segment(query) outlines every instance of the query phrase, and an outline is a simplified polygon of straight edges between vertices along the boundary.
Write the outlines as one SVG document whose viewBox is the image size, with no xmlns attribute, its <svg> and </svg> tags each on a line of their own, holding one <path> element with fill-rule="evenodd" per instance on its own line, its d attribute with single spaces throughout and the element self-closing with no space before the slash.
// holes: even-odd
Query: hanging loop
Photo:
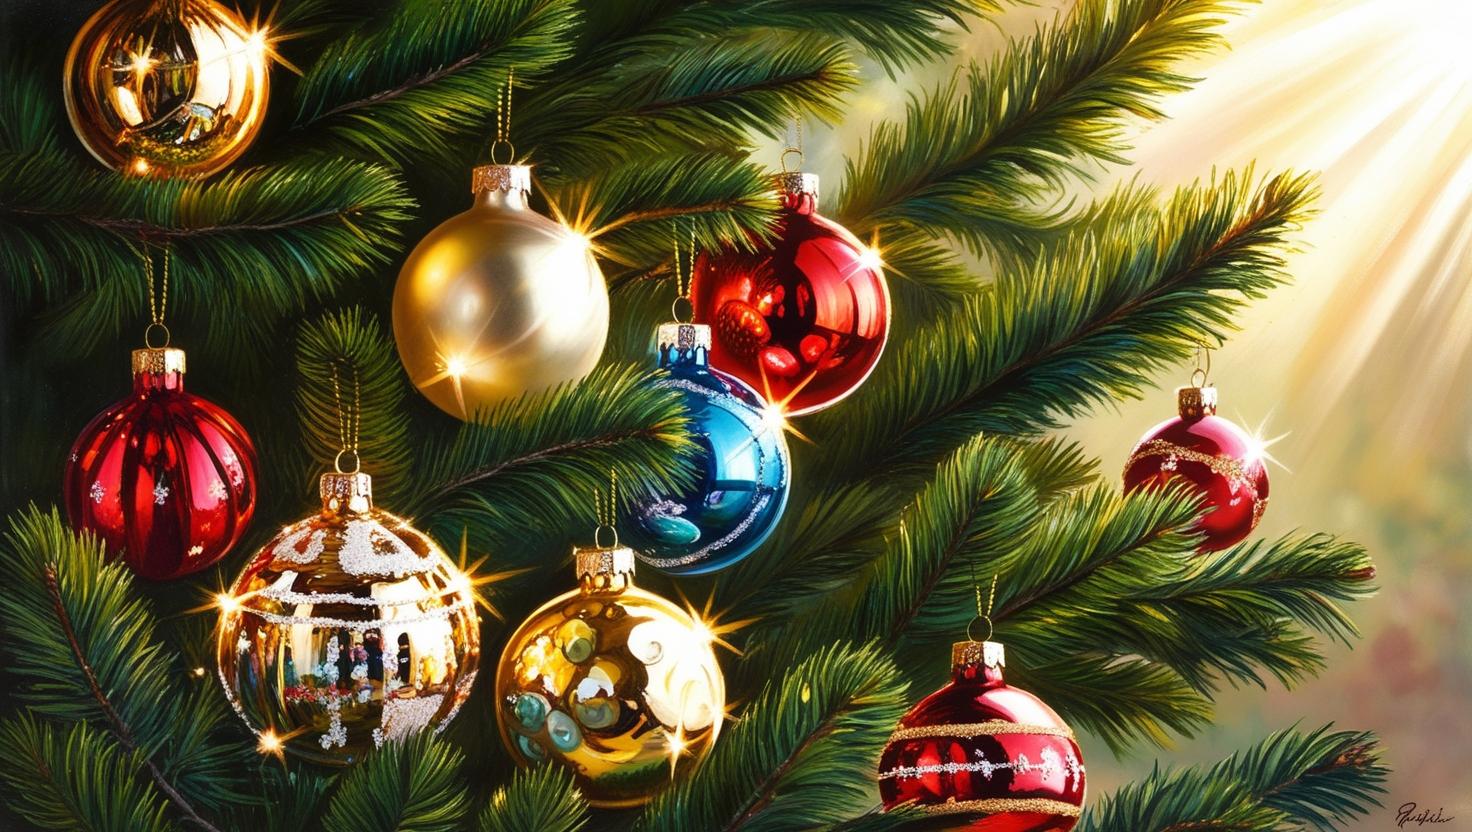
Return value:
<svg viewBox="0 0 1472 832">
<path fill-rule="evenodd" d="M 1211 348 L 1203 341 L 1198 341 L 1196 353 L 1196 365 L 1191 377 L 1191 385 L 1195 387 L 1205 387 L 1208 380 L 1211 368 Z"/>
<path fill-rule="evenodd" d="M 693 302 L 690 295 L 693 276 L 693 269 L 696 257 L 694 220 L 690 224 L 690 235 L 688 251 L 688 262 L 682 257 L 678 229 L 673 237 L 673 265 L 677 297 L 672 301 L 671 312 L 674 320 L 680 323 L 688 323 L 693 321 Z"/>
<path fill-rule="evenodd" d="M 994 574 L 988 598 L 984 608 L 982 603 L 980 585 L 975 581 L 973 568 L 973 585 L 975 593 L 977 615 L 968 623 L 966 631 L 968 639 L 972 641 L 990 641 L 994 632 L 994 625 L 991 615 L 999 575 Z M 984 623 L 986 627 L 986 632 L 984 637 L 977 639 L 973 633 L 973 627 L 979 623 Z"/>
<path fill-rule="evenodd" d="M 594 489 L 595 526 L 594 537 L 595 546 L 602 549 L 615 548 L 620 544 L 615 524 L 617 509 L 618 482 L 616 469 L 611 468 L 608 500 L 604 502 L 602 492 L 599 488 Z M 603 536 L 606 531 L 611 537 L 611 544 L 604 545 Z"/>
<path fill-rule="evenodd" d="M 338 360 L 333 360 L 330 365 L 334 394 L 337 410 L 340 445 L 340 449 L 334 458 L 334 468 L 339 473 L 358 473 L 361 468 L 361 460 L 358 452 L 361 417 L 361 390 L 356 365 L 349 364 L 352 371 L 353 400 L 351 408 L 344 407 L 340 379 Z M 343 466 L 344 457 L 351 455 L 352 470 L 345 470 Z"/>
<path fill-rule="evenodd" d="M 804 161 L 802 122 L 799 115 L 794 114 L 792 121 L 793 131 L 792 135 L 793 141 L 785 146 L 780 157 L 781 168 L 783 173 L 791 173 L 801 171 Z M 789 168 L 788 157 L 792 154 L 796 154 L 796 166 Z"/>
<path fill-rule="evenodd" d="M 168 346 L 171 338 L 170 332 L 164 323 L 168 297 L 171 252 L 167 245 L 163 246 L 163 260 L 162 277 L 156 294 L 152 255 L 145 241 L 139 254 L 144 263 L 150 324 L 145 328 L 144 341 L 146 347 L 156 349 Z M 162 335 L 162 343 L 156 345 L 151 342 L 156 335 Z"/>
<path fill-rule="evenodd" d="M 498 88 L 497 101 L 496 136 L 490 147 L 490 156 L 493 164 L 514 164 L 516 156 L 514 146 L 508 137 L 511 124 L 513 81 L 514 77 L 514 66 L 508 70 L 504 91 Z M 507 152 L 506 162 L 497 161 L 497 151 L 504 147 Z"/>
<path fill-rule="evenodd" d="M 168 346 L 171 338 L 169 328 L 165 325 L 158 322 L 154 322 L 149 324 L 145 331 L 144 341 L 147 348 L 152 349 L 160 349 Z M 153 340 L 155 334 L 161 334 L 162 342 L 154 345 Z"/>
</svg>

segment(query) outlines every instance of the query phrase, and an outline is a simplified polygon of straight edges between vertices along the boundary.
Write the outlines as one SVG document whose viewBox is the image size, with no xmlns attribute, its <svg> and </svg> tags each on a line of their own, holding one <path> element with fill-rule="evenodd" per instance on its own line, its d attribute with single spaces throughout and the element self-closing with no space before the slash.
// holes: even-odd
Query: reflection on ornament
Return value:
<svg viewBox="0 0 1472 832">
<path fill-rule="evenodd" d="M 856 390 L 875 368 L 888 336 L 891 306 L 878 252 L 861 244 L 845 229 L 817 213 L 817 176 L 804 173 L 784 173 L 778 179 L 784 206 L 772 243 L 758 243 L 756 252 L 737 249 L 701 254 L 694 267 L 691 290 L 696 319 L 713 327 L 711 365 L 741 379 L 792 415 L 802 415 L 830 406 Z"/>
<path fill-rule="evenodd" d="M 321 481 L 323 512 L 286 527 L 255 556 L 230 591 L 217 597 L 220 616 L 216 645 L 220 679 L 233 708 L 260 738 L 262 751 L 276 741 L 296 756 L 327 764 L 352 764 L 369 748 L 431 728 L 443 729 L 470 693 L 479 660 L 478 619 L 470 583 L 432 540 L 399 518 L 372 507 L 370 478 L 365 474 L 325 474 Z"/>
<path fill-rule="evenodd" d="M 213 0 L 113 0 L 94 13 L 75 36 L 66 60 L 64 93 L 70 122 L 86 149 L 107 167 L 137 175 L 152 174 L 202 176 L 222 170 L 245 151 L 263 124 L 269 90 L 268 47 L 265 31 L 251 31 L 238 14 Z"/>
<path fill-rule="evenodd" d="M 751 554 L 771 533 L 783 513 L 790 486 L 790 458 L 780 422 L 774 423 L 769 406 L 743 382 L 707 366 L 711 329 L 703 324 L 663 324 L 658 331 L 659 364 L 669 373 L 655 384 L 680 391 L 690 420 L 690 433 L 695 443 L 695 484 L 684 493 L 657 496 L 636 510 L 633 540 L 643 561 L 674 574 L 701 574 L 724 568 Z"/>
<path fill-rule="evenodd" d="M 206 568 L 221 558 L 241 539 L 255 511 L 255 448 L 242 426 L 224 409 L 184 390 L 185 353 L 178 349 L 140 349 L 133 352 L 133 393 L 95 417 L 74 442 L 63 486 L 68 516 L 74 528 L 95 532 L 105 541 L 110 556 L 122 558 L 137 574 L 152 580 L 172 579 Z"/>
<path fill-rule="evenodd" d="M 1267 506 L 1269 485 L 1266 464 L 1266 448 L 1233 423 L 1218 416 L 1216 388 L 1191 386 L 1178 388 L 1178 417 L 1164 421 L 1151 430 L 1138 442 L 1124 468 L 1125 490 L 1164 487 L 1173 483 L 1186 485 L 1202 499 L 1205 512 L 1194 530 L 1206 535 L 1199 549 L 1204 552 L 1224 549 L 1246 538 L 1257 526 Z"/>
<path fill-rule="evenodd" d="M 644 803 L 677 772 L 705 754 L 714 743 L 724 716 L 725 684 L 712 649 L 714 633 L 668 601 L 632 586 L 634 555 L 628 548 L 575 550 L 580 588 L 550 601 L 531 615 L 509 639 L 497 669 L 496 706 L 502 739 L 520 765 L 534 765 L 552 759 L 571 768 L 585 797 L 596 807 L 629 807 Z"/>
<path fill-rule="evenodd" d="M 475 169 L 473 207 L 434 228 L 415 248 L 401 269 L 393 299 L 393 329 L 399 356 L 412 382 L 436 406 L 464 420 L 498 403 L 583 377 L 593 369 L 602 353 L 609 325 L 607 289 L 586 237 L 533 211 L 527 204 L 531 168 L 521 165 L 489 165 Z"/>
<path fill-rule="evenodd" d="M 953 645 L 952 682 L 918 702 L 901 720 L 882 753 L 878 775 L 881 797 L 887 809 L 906 804 L 921 812 L 954 817 L 955 824 L 946 828 L 991 832 L 1068 832 L 1077 823 L 1085 797 L 1085 768 L 1072 731 L 1045 703 L 1026 691 L 1007 685 L 1003 679 L 1004 651 L 999 643 L 966 641 Z"/>
</svg>

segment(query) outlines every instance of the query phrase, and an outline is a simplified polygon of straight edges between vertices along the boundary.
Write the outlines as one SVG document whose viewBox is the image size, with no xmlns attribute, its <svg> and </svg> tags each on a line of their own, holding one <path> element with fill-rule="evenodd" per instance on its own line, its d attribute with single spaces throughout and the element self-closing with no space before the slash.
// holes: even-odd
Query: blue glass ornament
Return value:
<svg viewBox="0 0 1472 832">
<path fill-rule="evenodd" d="M 710 328 L 704 324 L 663 324 L 658 331 L 658 363 L 670 374 L 657 384 L 681 390 L 691 421 L 691 432 L 697 444 L 696 485 L 686 493 L 660 496 L 637 508 L 629 530 L 642 559 L 663 571 L 678 575 L 702 574 L 725 568 L 752 553 L 773 531 L 786 506 L 790 483 L 790 456 L 780 426 L 765 418 L 767 403 L 745 383 L 709 366 Z"/>
</svg>

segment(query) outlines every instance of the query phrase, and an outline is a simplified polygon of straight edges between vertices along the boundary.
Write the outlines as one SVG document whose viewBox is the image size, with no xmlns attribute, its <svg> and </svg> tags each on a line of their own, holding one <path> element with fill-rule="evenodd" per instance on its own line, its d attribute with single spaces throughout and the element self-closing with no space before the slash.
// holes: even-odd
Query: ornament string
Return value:
<svg viewBox="0 0 1472 832">
<path fill-rule="evenodd" d="M 990 641 L 994 632 L 994 625 L 991 617 L 999 575 L 994 574 L 987 600 L 983 608 L 980 583 L 976 582 L 973 565 L 972 570 L 972 582 L 975 594 L 977 615 L 967 626 L 967 636 L 970 641 Z M 985 637 L 978 639 L 972 634 L 972 629 L 978 622 L 985 623 L 987 629 Z"/>
<path fill-rule="evenodd" d="M 616 469 L 610 468 L 610 482 L 608 498 L 605 504 L 601 490 L 595 487 L 593 491 L 596 527 L 594 537 L 595 546 L 601 549 L 615 548 L 619 545 L 618 535 L 615 525 L 617 506 L 618 480 Z M 608 545 L 603 544 L 601 539 L 604 531 L 610 532 L 612 539 L 612 543 Z"/>
<path fill-rule="evenodd" d="M 493 164 L 511 164 L 515 162 L 515 149 L 509 138 L 512 110 L 512 99 L 514 72 L 514 67 L 508 70 L 504 91 L 498 89 L 497 98 L 496 137 L 491 146 L 491 160 Z M 498 162 L 496 158 L 497 150 L 504 146 L 508 152 L 506 163 Z"/>
<path fill-rule="evenodd" d="M 1211 348 L 1203 341 L 1198 341 L 1196 352 L 1196 366 L 1191 377 L 1191 384 L 1195 387 L 1205 387 L 1208 380 L 1211 367 Z M 1204 369 L 1203 366 L 1203 355 L 1204 357 Z"/>
<path fill-rule="evenodd" d="M 156 296 L 152 254 L 146 245 L 140 255 L 144 262 L 147 288 L 150 323 L 145 330 L 145 346 L 151 349 L 167 348 L 171 338 L 168 328 L 164 322 L 168 298 L 170 251 L 168 246 L 164 245 L 162 275 L 158 291 Z M 156 332 L 161 332 L 164 341 L 156 346 L 150 341 Z"/>
<path fill-rule="evenodd" d="M 802 121 L 798 115 L 794 115 L 792 122 L 793 129 L 792 133 L 793 141 L 789 143 L 783 148 L 780 158 L 782 173 L 791 173 L 802 168 L 804 160 Z M 789 169 L 788 160 L 789 154 L 797 154 L 797 169 Z"/>
<path fill-rule="evenodd" d="M 674 320 L 680 323 L 688 323 L 693 320 L 693 302 L 690 295 L 693 276 L 693 269 L 696 257 L 695 222 L 692 218 L 690 225 L 690 235 L 688 255 L 688 264 L 682 259 L 678 229 L 673 236 L 674 250 L 674 268 L 677 297 L 672 302 L 671 310 Z"/>
<path fill-rule="evenodd" d="M 350 365 L 352 372 L 353 401 L 351 409 L 344 408 L 342 395 L 338 362 L 333 361 L 330 366 L 337 411 L 340 443 L 340 450 L 334 458 L 334 469 L 339 473 L 358 473 L 361 468 L 361 460 L 359 454 L 359 435 L 361 419 L 361 392 L 356 365 Z M 348 454 L 352 455 L 352 470 L 346 472 L 342 465 L 343 457 Z"/>
</svg>

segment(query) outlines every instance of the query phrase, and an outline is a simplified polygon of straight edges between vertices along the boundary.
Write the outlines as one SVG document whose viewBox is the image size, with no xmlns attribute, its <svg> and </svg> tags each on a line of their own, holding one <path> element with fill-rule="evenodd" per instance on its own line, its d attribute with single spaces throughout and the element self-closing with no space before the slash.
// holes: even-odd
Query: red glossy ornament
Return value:
<svg viewBox="0 0 1472 832">
<path fill-rule="evenodd" d="M 256 507 L 256 459 L 253 444 L 241 425 L 221 407 L 183 390 L 185 363 L 182 349 L 149 349 L 133 351 L 133 393 L 94 418 L 75 441 L 65 475 L 64 495 L 72 527 L 97 533 L 105 542 L 110 555 L 122 558 L 138 575 L 155 580 L 171 579 L 203 569 L 223 557 L 244 533 Z"/>
<path fill-rule="evenodd" d="M 923 812 L 949 818 L 954 822 L 940 828 L 992 832 L 1067 832 L 1077 823 L 1085 797 L 1085 771 L 1080 750 L 1069 727 L 1048 705 L 1024 690 L 1007 685 L 1003 678 L 1004 652 L 1001 643 L 966 641 L 953 645 L 951 682 L 919 702 L 903 717 L 881 755 L 878 777 L 881 797 L 886 810 L 907 804 Z"/>
<path fill-rule="evenodd" d="M 1196 529 L 1206 536 L 1199 549 L 1203 552 L 1224 549 L 1246 538 L 1258 524 L 1268 503 L 1269 481 L 1260 444 L 1232 422 L 1218 416 L 1215 387 L 1179 387 L 1178 392 L 1179 416 L 1163 422 L 1145 434 L 1136 446 L 1124 469 L 1124 484 L 1127 492 L 1144 487 L 1162 487 L 1171 482 L 1187 482 L 1198 492 L 1208 508 Z"/>
<path fill-rule="evenodd" d="M 713 326 L 712 366 L 742 379 L 772 402 L 783 403 L 788 415 L 800 415 L 828 407 L 854 391 L 875 368 L 889 333 L 890 309 L 888 293 L 877 256 L 842 227 L 816 213 L 817 176 L 803 173 L 783 173 L 779 178 L 784 204 L 773 241 L 754 252 L 733 249 L 700 255 L 693 270 L 691 292 L 696 320 Z"/>
</svg>

